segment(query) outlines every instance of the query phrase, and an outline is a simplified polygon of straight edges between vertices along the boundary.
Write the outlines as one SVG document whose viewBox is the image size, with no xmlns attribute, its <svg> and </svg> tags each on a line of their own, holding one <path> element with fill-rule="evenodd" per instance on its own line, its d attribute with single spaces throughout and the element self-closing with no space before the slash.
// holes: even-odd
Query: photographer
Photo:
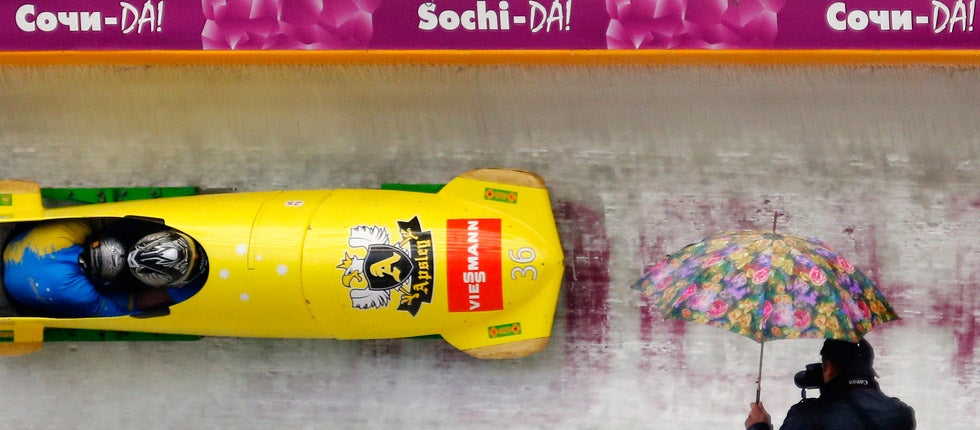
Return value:
<svg viewBox="0 0 980 430">
<path fill-rule="evenodd" d="M 916 427 L 913 409 L 896 398 L 890 397 L 881 392 L 875 379 L 877 375 L 873 368 L 874 351 L 866 340 L 855 342 L 827 339 L 821 351 L 822 363 L 807 366 L 807 370 L 797 377 L 797 385 L 803 388 L 819 386 L 821 395 L 815 399 L 805 399 L 790 409 L 780 430 L 817 429 L 911 430 Z M 751 409 L 745 424 L 748 430 L 772 430 L 770 417 L 761 403 L 751 403 Z"/>
</svg>

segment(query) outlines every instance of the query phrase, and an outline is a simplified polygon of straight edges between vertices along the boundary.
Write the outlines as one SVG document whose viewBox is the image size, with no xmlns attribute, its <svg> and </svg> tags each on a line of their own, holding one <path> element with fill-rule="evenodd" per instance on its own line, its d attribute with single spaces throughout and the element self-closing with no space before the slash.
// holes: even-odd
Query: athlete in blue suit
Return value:
<svg viewBox="0 0 980 430">
<path fill-rule="evenodd" d="M 158 231 L 141 238 L 117 243 L 117 248 L 111 253 L 93 252 L 107 236 L 103 234 L 92 240 L 92 226 L 85 221 L 71 220 L 42 223 L 13 237 L 3 251 L 3 282 L 8 294 L 20 307 L 47 316 L 74 317 L 108 317 L 134 314 L 145 310 L 168 306 L 190 297 L 203 285 L 204 277 L 196 276 L 207 269 L 205 256 L 196 253 L 197 245 L 183 234 L 176 238 L 188 245 L 189 254 L 181 255 L 194 263 L 182 266 L 183 273 L 169 273 L 170 267 L 149 267 L 145 264 L 161 263 L 162 259 L 152 255 L 153 247 L 174 237 L 170 231 Z M 134 228 L 124 220 L 117 223 L 130 231 Z M 162 226 L 154 224 L 152 228 L 160 230 Z M 129 251 L 139 248 L 138 252 Z"/>
</svg>

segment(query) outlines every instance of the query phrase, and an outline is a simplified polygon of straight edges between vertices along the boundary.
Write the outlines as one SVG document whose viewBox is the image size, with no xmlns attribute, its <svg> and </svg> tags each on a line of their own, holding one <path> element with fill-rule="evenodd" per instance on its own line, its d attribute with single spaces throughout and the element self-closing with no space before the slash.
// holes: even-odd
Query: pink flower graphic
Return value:
<svg viewBox="0 0 980 430">
<path fill-rule="evenodd" d="M 811 320 L 810 314 L 807 311 L 798 309 L 794 313 L 794 327 L 799 330 L 803 330 L 810 326 Z"/>
<path fill-rule="evenodd" d="M 867 303 L 863 301 L 859 301 L 858 306 L 864 318 L 865 319 L 869 319 L 871 316 L 871 312 L 870 308 Z"/>
<path fill-rule="evenodd" d="M 762 284 L 766 282 L 769 278 L 770 272 L 768 268 L 762 268 L 757 270 L 752 279 L 753 284 Z"/>
<path fill-rule="evenodd" d="M 718 255 L 712 255 L 700 266 L 703 268 L 708 268 L 715 265 L 716 264 L 722 259 L 722 256 Z"/>
<path fill-rule="evenodd" d="M 696 293 L 697 287 L 695 284 L 690 284 L 682 293 L 678 299 L 675 302 L 678 306 L 690 297 Z"/>
<path fill-rule="evenodd" d="M 773 308 L 772 303 L 768 301 L 767 301 L 763 303 L 762 316 L 762 323 L 765 324 L 768 320 L 771 314 L 772 314 Z"/>
<path fill-rule="evenodd" d="M 332 0 L 327 2 L 310 0 L 202 0 L 202 6 L 206 21 L 202 34 L 203 49 L 366 49 L 373 35 L 372 15 L 382 0 Z"/>
<path fill-rule="evenodd" d="M 606 0 L 606 8 L 611 19 L 606 32 L 607 48 L 612 49 L 719 49 L 742 48 L 769 48 L 774 44 L 777 32 L 777 15 L 787 0 Z"/>
<path fill-rule="evenodd" d="M 715 319 L 723 316 L 727 313 L 728 305 L 725 301 L 721 300 L 715 300 L 712 304 L 706 313 L 713 319 Z"/>
<path fill-rule="evenodd" d="M 809 276 L 813 285 L 819 286 L 824 284 L 827 279 L 826 275 L 821 269 L 817 267 L 813 267 L 809 272 Z"/>
</svg>

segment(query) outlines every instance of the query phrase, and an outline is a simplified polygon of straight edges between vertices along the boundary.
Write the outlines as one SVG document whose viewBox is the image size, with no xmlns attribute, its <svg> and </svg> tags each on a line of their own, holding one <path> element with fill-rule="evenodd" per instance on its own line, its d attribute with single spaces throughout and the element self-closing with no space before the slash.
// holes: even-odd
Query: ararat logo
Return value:
<svg viewBox="0 0 980 430">
<path fill-rule="evenodd" d="M 501 219 L 449 219 L 447 223 L 447 288 L 450 312 L 465 312 L 503 310 L 501 266 Z"/>
<path fill-rule="evenodd" d="M 398 310 L 409 312 L 414 317 L 424 303 L 430 303 L 433 295 L 434 254 L 431 232 L 421 230 L 418 218 L 414 217 L 411 221 L 397 221 L 401 241 L 391 245 L 388 231 L 385 227 L 361 225 L 351 228 L 348 242 L 351 247 L 361 251 L 345 252 L 345 256 L 337 267 L 345 272 L 341 276 L 342 284 L 349 288 L 352 307 L 359 309 L 378 309 L 388 307 L 393 293 L 398 294 Z"/>
</svg>

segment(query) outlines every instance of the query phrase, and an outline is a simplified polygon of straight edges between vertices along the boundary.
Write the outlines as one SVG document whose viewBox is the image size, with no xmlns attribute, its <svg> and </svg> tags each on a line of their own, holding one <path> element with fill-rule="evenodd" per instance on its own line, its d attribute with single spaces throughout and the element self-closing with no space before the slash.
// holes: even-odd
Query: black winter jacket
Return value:
<svg viewBox="0 0 980 430">
<path fill-rule="evenodd" d="M 795 405 L 789 411 L 779 430 L 912 430 L 916 427 L 914 411 L 911 407 L 896 398 L 890 397 L 881 392 L 875 379 L 865 377 L 841 377 L 832 380 L 822 388 L 820 397 L 815 399 L 806 399 Z M 761 430 L 771 428 L 767 425 L 762 423 L 751 426 L 749 430 Z"/>
</svg>

